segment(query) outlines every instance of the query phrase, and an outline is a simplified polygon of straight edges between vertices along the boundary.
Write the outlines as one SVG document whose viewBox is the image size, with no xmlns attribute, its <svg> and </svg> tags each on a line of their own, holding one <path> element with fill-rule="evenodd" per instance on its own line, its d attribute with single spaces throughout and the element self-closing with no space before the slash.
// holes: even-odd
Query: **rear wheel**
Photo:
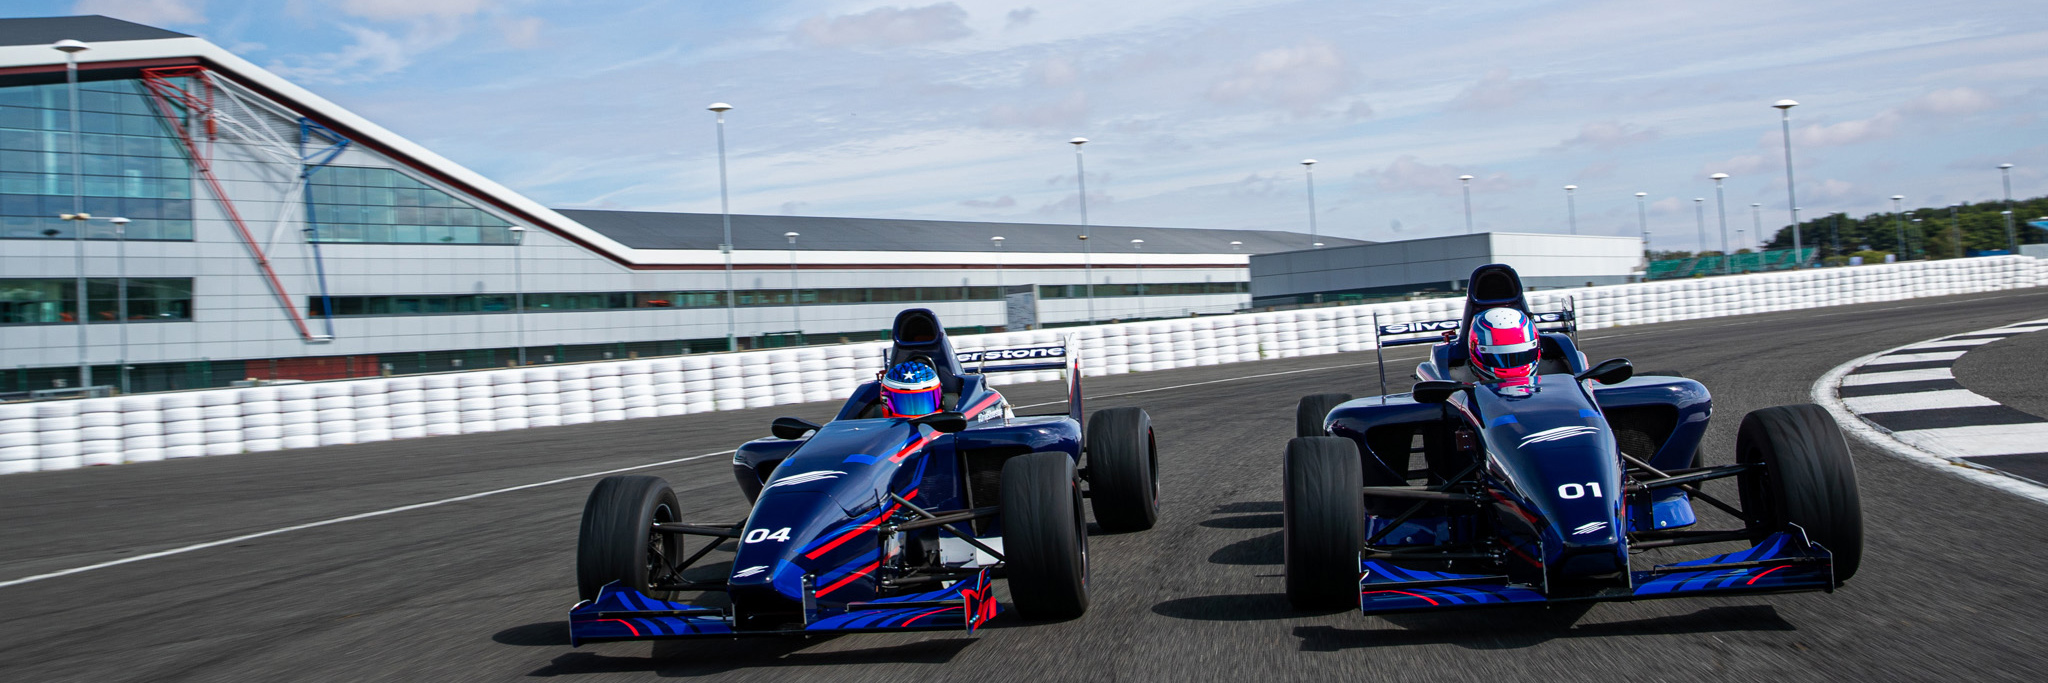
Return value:
<svg viewBox="0 0 2048 683">
<path fill-rule="evenodd" d="M 644 475 L 619 475 L 600 480 L 587 499 L 578 540 L 577 573 L 579 596 L 584 600 L 594 599 L 603 586 L 616 582 L 624 587 L 646 592 L 654 585 L 673 582 L 677 575 L 672 566 L 682 558 L 683 544 L 680 535 L 654 532 L 654 523 L 679 521 L 677 497 L 664 479 Z"/>
<path fill-rule="evenodd" d="M 1080 616 L 1088 608 L 1088 563 L 1080 481 L 1071 457 L 1061 452 L 1039 452 L 1012 458 L 1004 463 L 1000 487 L 1005 563 L 1010 592 L 1017 608 L 1026 618 L 1040 620 L 1068 619 Z"/>
<path fill-rule="evenodd" d="M 1856 473 L 1846 440 L 1832 416 L 1823 408 L 1808 403 L 1759 409 L 1745 416 L 1737 434 L 1737 463 L 1764 463 L 1764 468 L 1739 475 L 1738 482 L 1744 511 L 1774 531 L 1794 523 L 1806 532 L 1808 539 L 1826 548 L 1833 556 L 1835 581 L 1839 584 L 1853 576 L 1859 567 L 1863 548 L 1863 524 Z"/>
<path fill-rule="evenodd" d="M 1288 443 L 1283 466 L 1284 492 L 1283 507 L 1284 565 L 1286 592 L 1291 603 L 1298 609 L 1321 610 L 1355 606 L 1358 601 L 1359 559 L 1364 530 L 1361 457 L 1355 443 L 1347 438 L 1319 436 L 1295 438 Z"/>
<path fill-rule="evenodd" d="M 1318 437 L 1326 435 L 1325 424 L 1326 416 L 1336 405 L 1352 400 L 1352 395 L 1340 393 L 1328 393 L 1303 396 L 1298 403 L 1296 414 L 1296 437 Z"/>
<path fill-rule="evenodd" d="M 1148 414 L 1139 408 L 1131 407 L 1098 411 L 1089 417 L 1086 434 L 1089 493 L 1096 520 L 1104 531 L 1115 533 L 1151 529 L 1156 522 L 1159 505 L 1157 474 L 1156 442 Z"/>
</svg>

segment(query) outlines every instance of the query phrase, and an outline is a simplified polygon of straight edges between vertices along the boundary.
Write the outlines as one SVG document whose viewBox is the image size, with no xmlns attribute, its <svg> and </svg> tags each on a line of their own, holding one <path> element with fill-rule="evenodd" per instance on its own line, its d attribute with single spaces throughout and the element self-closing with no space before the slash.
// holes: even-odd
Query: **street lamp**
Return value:
<svg viewBox="0 0 2048 683">
<path fill-rule="evenodd" d="M 1142 260 L 1141 256 L 1135 260 L 1137 291 L 1138 318 L 1142 318 L 1145 310 L 1144 288 L 1142 268 Z M 1133 239 L 1129 241 L 1134 249 L 1141 252 L 1144 239 Z"/>
<path fill-rule="evenodd" d="M 725 301 L 726 306 L 728 351 L 737 351 L 735 295 L 733 281 L 733 262 L 732 258 L 733 244 L 730 217 L 724 134 L 724 112 L 734 109 L 732 105 L 722 102 L 717 102 L 707 106 L 708 110 L 716 114 L 717 145 L 723 237 L 720 248 L 724 261 Z"/>
<path fill-rule="evenodd" d="M 1781 119 L 1785 152 L 1788 201 L 1788 208 L 1791 214 L 1792 233 L 1794 240 L 1794 257 L 1800 267 L 1804 267 L 1803 244 L 1801 236 L 1798 205 L 1794 191 L 1794 175 L 1789 124 L 1789 110 L 1800 103 L 1790 99 L 1781 99 L 1771 106 L 1781 111 Z"/>
<path fill-rule="evenodd" d="M 514 313 L 517 333 L 516 337 L 517 349 L 516 357 L 519 365 L 524 366 L 528 365 L 524 329 L 523 272 L 523 253 L 521 247 L 527 230 L 524 226 L 514 225 L 508 228 L 511 235 L 515 270 L 515 292 Z"/>
<path fill-rule="evenodd" d="M 87 280 L 84 268 L 84 244 L 85 222 L 91 218 L 84 210 L 82 188 L 82 136 L 77 75 L 77 53 L 90 49 L 89 45 L 78 40 L 66 39 L 55 42 L 51 47 L 65 54 L 71 143 L 73 214 L 78 226 L 74 231 L 74 239 L 78 304 L 76 316 L 78 356 L 81 389 L 89 389 L 93 383 L 87 352 L 86 316 L 88 305 Z"/>
<path fill-rule="evenodd" d="M 1470 189 L 1470 181 L 1475 177 L 1469 174 L 1459 176 L 1462 184 L 1466 224 L 1467 224 L 1467 234 L 1473 234 L 1474 228 Z"/>
<path fill-rule="evenodd" d="M 791 299 L 794 330 L 798 335 L 799 343 L 802 343 L 803 336 L 801 327 L 800 294 L 798 287 L 798 279 L 797 256 L 795 246 L 799 233 L 792 231 L 783 234 L 790 246 L 790 253 Z"/>
<path fill-rule="evenodd" d="M 1234 251 L 1240 251 L 1243 243 L 1240 241 L 1234 241 L 1228 242 Z"/>
<path fill-rule="evenodd" d="M 1077 169 L 1078 200 L 1081 222 L 1084 232 L 1079 237 L 1084 248 L 1084 275 L 1086 286 L 1088 321 L 1091 325 L 1095 319 L 1092 270 L 1092 249 L 1086 240 L 1089 236 L 1085 186 L 1085 170 L 1083 146 L 1090 141 L 1083 137 L 1075 137 L 1068 141 L 1075 148 Z"/>
<path fill-rule="evenodd" d="M 1728 229 L 1725 205 L 1724 180 L 1729 177 L 1727 173 L 1714 173 L 1709 177 L 1715 181 L 1718 220 L 1721 234 L 1724 274 L 1732 274 L 1732 253 L 1728 239 Z"/>
<path fill-rule="evenodd" d="M 1894 195 L 1890 197 L 1893 204 L 1894 221 L 1897 232 L 1897 242 L 1895 251 L 1898 253 L 1897 260 L 1903 260 L 1907 257 L 1905 252 L 1906 246 L 1905 228 L 1902 213 L 1901 203 L 1904 198 L 1904 195 Z"/>
<path fill-rule="evenodd" d="M 1948 206 L 1951 214 L 1952 229 L 1955 235 L 1954 242 L 1956 250 L 1955 258 L 1964 258 L 1964 247 L 1963 236 L 1959 221 L 1958 210 L 1961 205 L 1960 203 L 1955 203 Z"/>
<path fill-rule="evenodd" d="M 1005 239 L 1002 235 L 991 237 L 991 241 L 997 253 L 997 270 L 998 300 L 1006 300 L 1006 295 L 1003 277 L 1003 262 L 1002 249 Z"/>
<path fill-rule="evenodd" d="M 2013 205 L 2010 177 L 2011 163 L 2003 163 L 1998 167 L 2001 171 L 2006 209 L 2003 214 L 2010 252 L 2015 254 L 2019 252 L 2017 237 L 2012 209 Z"/>
<path fill-rule="evenodd" d="M 123 394 L 130 393 L 129 369 L 126 357 L 128 348 L 128 336 L 127 325 L 129 316 L 125 272 L 125 228 L 131 222 L 129 218 L 116 216 L 109 219 L 115 230 L 117 239 L 117 309 L 119 336 L 119 352 L 117 356 L 120 389 Z"/>
<path fill-rule="evenodd" d="M 1694 198 L 1696 210 L 1697 230 L 1697 249 L 1696 258 L 1703 258 L 1703 253 L 1705 250 L 1705 228 L 1703 208 L 1704 198 Z"/>
<path fill-rule="evenodd" d="M 1568 222 L 1570 233 L 1576 235 L 1576 225 L 1574 191 L 1577 189 L 1577 185 L 1567 185 L 1563 188 L 1567 196 L 1568 214 Z"/>
<path fill-rule="evenodd" d="M 1639 219 L 1639 226 L 1642 236 L 1646 267 L 1653 260 L 1650 245 L 1650 232 L 1647 226 L 1646 200 L 1647 192 L 1637 192 L 1634 196 L 1638 199 Z"/>
<path fill-rule="evenodd" d="M 1311 158 L 1300 162 L 1305 168 L 1307 187 L 1307 195 L 1309 206 L 1309 231 L 1312 244 L 1312 248 L 1318 248 L 1322 245 L 1316 241 L 1317 227 L 1313 186 L 1313 166 L 1318 161 Z"/>
<path fill-rule="evenodd" d="M 1917 217 L 1911 219 L 1912 227 L 1912 234 L 1916 239 L 1920 246 L 1920 251 L 1924 254 L 1928 253 L 1926 236 L 1923 224 L 1923 219 Z"/>
</svg>

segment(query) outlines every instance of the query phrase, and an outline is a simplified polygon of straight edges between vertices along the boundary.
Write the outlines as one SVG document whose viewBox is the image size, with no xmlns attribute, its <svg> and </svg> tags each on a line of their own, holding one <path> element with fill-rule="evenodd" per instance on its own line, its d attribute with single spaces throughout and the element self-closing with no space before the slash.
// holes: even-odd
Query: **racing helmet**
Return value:
<svg viewBox="0 0 2048 683">
<path fill-rule="evenodd" d="M 885 373 L 881 385 L 881 398 L 885 418 L 910 418 L 940 412 L 942 389 L 938 375 L 930 365 L 917 361 L 907 361 L 898 364 Z"/>
<path fill-rule="evenodd" d="M 1471 367 L 1478 376 L 1494 380 L 1533 377 L 1540 357 L 1540 346 L 1536 328 L 1528 315 L 1517 309 L 1508 307 L 1490 308 L 1474 317 L 1468 342 Z"/>
</svg>

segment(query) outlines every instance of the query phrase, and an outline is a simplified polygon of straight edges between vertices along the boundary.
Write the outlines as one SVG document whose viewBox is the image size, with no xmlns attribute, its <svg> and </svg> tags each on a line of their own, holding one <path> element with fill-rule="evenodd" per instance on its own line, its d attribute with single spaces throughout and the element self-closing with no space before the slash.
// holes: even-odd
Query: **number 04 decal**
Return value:
<svg viewBox="0 0 2048 683">
<path fill-rule="evenodd" d="M 790 541 L 790 528 L 786 527 L 772 531 L 765 529 L 754 529 L 749 531 L 743 539 L 745 543 L 756 543 L 768 540 L 773 540 L 785 542 Z"/>
<path fill-rule="evenodd" d="M 1589 489 L 1592 496 L 1596 498 L 1603 497 L 1599 482 L 1588 482 L 1582 485 L 1577 483 L 1562 484 L 1558 488 L 1558 494 L 1560 498 L 1569 499 L 1576 499 L 1586 496 Z"/>
</svg>

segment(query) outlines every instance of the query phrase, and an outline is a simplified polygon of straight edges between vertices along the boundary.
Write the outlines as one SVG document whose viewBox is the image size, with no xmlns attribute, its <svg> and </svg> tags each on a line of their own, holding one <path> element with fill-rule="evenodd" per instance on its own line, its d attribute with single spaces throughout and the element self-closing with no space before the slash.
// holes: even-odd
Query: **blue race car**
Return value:
<svg viewBox="0 0 2048 683">
<path fill-rule="evenodd" d="M 1381 396 L 1356 399 L 1338 393 L 1307 396 L 1297 406 L 1297 436 L 1287 444 L 1284 466 L 1284 563 L 1287 595 L 1301 610 L 1356 606 L 1368 613 L 1435 610 L 1461 607 L 1802 591 L 1831 591 L 1855 574 L 1861 557 L 1863 528 L 1855 471 L 1844 437 L 1828 413 L 1812 404 L 1764 408 L 1743 417 L 1733 464 L 1702 466 L 1697 452 L 1711 413 L 1710 393 L 1699 382 L 1675 376 L 1638 376 L 1624 358 L 1589 366 L 1570 333 L 1576 331 L 1575 311 L 1531 312 L 1516 271 L 1496 264 L 1479 267 L 1470 277 L 1464 315 L 1460 320 L 1375 325 L 1376 346 L 1434 343 L 1410 393 L 1386 395 L 1383 368 Z M 1655 563 L 1636 556 L 1653 548 L 1743 542 L 1747 548 L 1696 559 Z M 1734 477 L 1739 498 L 1732 503 L 1702 490 L 1701 482 Z M 1527 363 L 1511 378 L 1477 367 L 1522 351 L 1537 351 L 1507 363 Z M 1735 520 L 1702 530 L 1693 506 L 1704 503 Z M 1503 323 L 1507 340 L 1479 338 Z"/>
<path fill-rule="evenodd" d="M 738 447 L 732 462 L 739 485 L 754 507 L 744 521 L 708 524 L 684 521 L 681 504 L 665 480 L 650 476 L 613 476 L 600 481 L 587 499 L 576 553 L 580 603 L 570 611 L 571 643 L 740 635 L 978 628 L 1002 609 L 991 593 L 991 579 L 1006 578 L 1016 611 L 1031 619 L 1065 619 L 1081 615 L 1089 605 L 1088 524 L 1082 501 L 1090 499 L 1097 524 L 1107 533 L 1150 529 L 1158 515 L 1157 452 L 1149 416 L 1139 407 L 1097 411 L 1083 426 L 1080 362 L 1072 344 L 956 354 L 935 314 L 914 308 L 900 313 L 893 325 L 888 367 L 910 363 L 929 380 L 935 374 L 938 411 L 916 417 L 887 417 L 881 380 L 861 385 L 825 426 L 790 417 L 774 419 L 769 437 Z M 1065 413 L 1017 417 L 1003 395 L 987 384 L 985 372 L 1064 369 L 1069 399 Z M 693 582 L 683 572 L 729 539 L 738 545 L 726 579 Z M 702 605 L 672 601 L 675 593 L 723 591 L 729 600 Z M 686 555 L 686 537 L 711 539 Z"/>
</svg>

